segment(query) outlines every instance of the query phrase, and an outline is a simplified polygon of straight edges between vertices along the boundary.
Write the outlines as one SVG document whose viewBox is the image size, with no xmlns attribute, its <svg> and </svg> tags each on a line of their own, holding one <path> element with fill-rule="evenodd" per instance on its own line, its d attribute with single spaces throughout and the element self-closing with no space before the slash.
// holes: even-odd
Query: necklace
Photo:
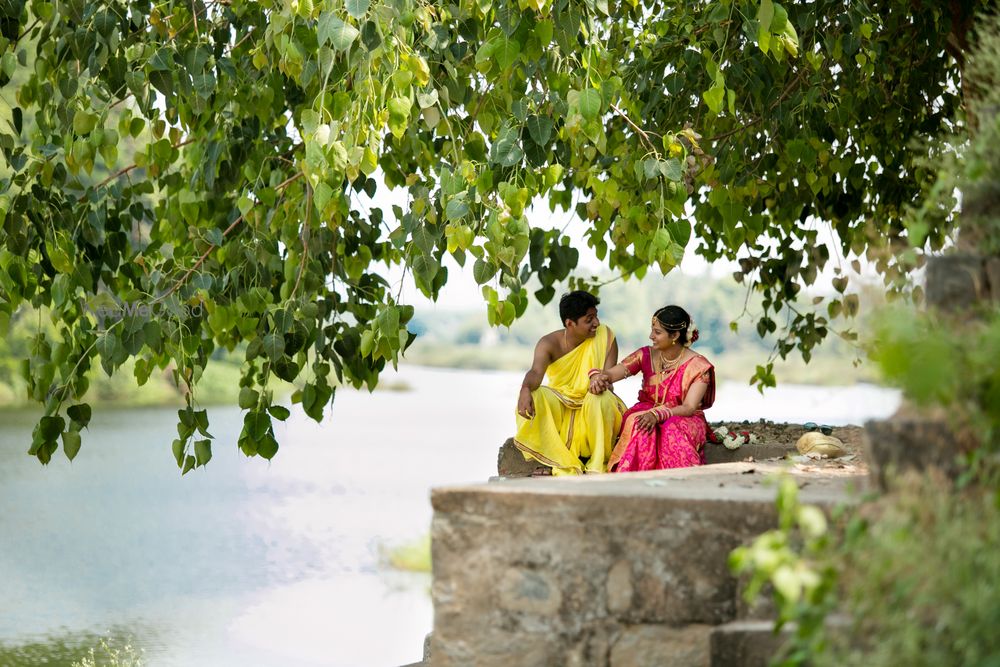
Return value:
<svg viewBox="0 0 1000 667">
<path fill-rule="evenodd" d="M 662 375 L 669 371 L 673 370 L 677 367 L 678 363 L 683 356 L 684 352 L 683 347 L 676 357 L 668 360 L 664 355 L 662 351 L 660 352 L 659 356 L 661 368 L 658 374 Z"/>
</svg>

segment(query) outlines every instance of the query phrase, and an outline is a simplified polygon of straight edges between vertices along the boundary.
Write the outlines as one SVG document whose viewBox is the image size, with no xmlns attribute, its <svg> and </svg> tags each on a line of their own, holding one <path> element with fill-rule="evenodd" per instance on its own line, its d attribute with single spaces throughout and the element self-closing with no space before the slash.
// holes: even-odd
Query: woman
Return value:
<svg viewBox="0 0 1000 667">
<path fill-rule="evenodd" d="M 703 410 L 711 406 L 715 396 L 714 366 L 703 356 L 689 349 L 689 345 L 697 340 L 698 332 L 693 328 L 689 314 L 678 306 L 671 305 L 657 310 L 652 319 L 650 336 L 651 346 L 641 348 L 607 371 L 592 370 L 591 391 L 596 393 L 607 389 L 613 383 L 641 371 L 643 380 L 637 403 L 625 413 L 620 437 L 608 463 L 608 470 L 614 472 L 638 471 L 701 465 L 704 461 L 703 449 L 708 429 Z"/>
</svg>

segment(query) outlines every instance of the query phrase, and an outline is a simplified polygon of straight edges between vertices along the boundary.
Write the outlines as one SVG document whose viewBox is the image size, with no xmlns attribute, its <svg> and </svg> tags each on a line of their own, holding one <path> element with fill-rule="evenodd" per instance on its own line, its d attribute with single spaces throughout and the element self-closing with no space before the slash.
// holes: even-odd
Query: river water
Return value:
<svg viewBox="0 0 1000 667">
<path fill-rule="evenodd" d="M 25 454 L 36 415 L 0 411 L 0 658 L 19 665 L 69 663 L 64 647 L 110 631 L 130 637 L 143 649 L 147 665 L 306 665 L 394 667 L 420 659 L 423 638 L 433 625 L 428 574 L 395 571 L 386 564 L 385 549 L 416 541 L 428 533 L 431 515 L 429 491 L 433 486 L 482 481 L 494 474 L 498 446 L 512 433 L 514 404 L 521 374 L 405 367 L 385 378 L 388 385 L 407 385 L 409 391 L 339 392 L 322 424 L 315 424 L 296 408 L 287 423 L 274 422 L 281 449 L 272 462 L 244 458 L 235 445 L 243 417 L 237 408 L 209 408 L 214 456 L 208 466 L 180 478 L 169 447 L 175 435 L 176 409 L 97 409 L 76 461 L 69 463 L 60 451 L 46 468 Z M 892 414 L 900 400 L 896 391 L 865 385 L 838 388 L 782 386 L 763 397 L 743 384 L 722 384 L 709 420 L 759 419 L 836 424 L 855 423 Z M 615 390 L 630 404 L 639 386 L 632 377 Z M 33 644 L 36 650 L 17 652 L 11 648 Z"/>
</svg>

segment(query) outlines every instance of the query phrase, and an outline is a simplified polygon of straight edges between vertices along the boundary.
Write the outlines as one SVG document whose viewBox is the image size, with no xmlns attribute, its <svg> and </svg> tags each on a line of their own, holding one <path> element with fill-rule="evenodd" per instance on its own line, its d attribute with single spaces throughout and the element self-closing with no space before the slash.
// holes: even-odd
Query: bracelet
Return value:
<svg viewBox="0 0 1000 667">
<path fill-rule="evenodd" d="M 588 377 L 592 378 L 596 375 L 602 373 L 602 370 L 595 368 L 593 368 L 588 371 Z"/>
<path fill-rule="evenodd" d="M 658 407 L 651 409 L 651 411 L 660 423 L 661 422 L 674 415 L 671 408 L 667 407 Z"/>
</svg>

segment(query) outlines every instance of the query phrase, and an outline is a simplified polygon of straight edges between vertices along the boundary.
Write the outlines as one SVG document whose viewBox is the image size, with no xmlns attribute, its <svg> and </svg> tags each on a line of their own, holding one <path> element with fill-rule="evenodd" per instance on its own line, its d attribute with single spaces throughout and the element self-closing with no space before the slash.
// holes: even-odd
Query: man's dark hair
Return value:
<svg viewBox="0 0 1000 667">
<path fill-rule="evenodd" d="M 568 293 L 562 296 L 559 303 L 559 311 L 561 322 L 564 326 L 567 319 L 574 321 L 584 316 L 590 308 L 596 308 L 600 302 L 598 298 L 588 292 L 581 290 L 577 290 Z"/>
</svg>

